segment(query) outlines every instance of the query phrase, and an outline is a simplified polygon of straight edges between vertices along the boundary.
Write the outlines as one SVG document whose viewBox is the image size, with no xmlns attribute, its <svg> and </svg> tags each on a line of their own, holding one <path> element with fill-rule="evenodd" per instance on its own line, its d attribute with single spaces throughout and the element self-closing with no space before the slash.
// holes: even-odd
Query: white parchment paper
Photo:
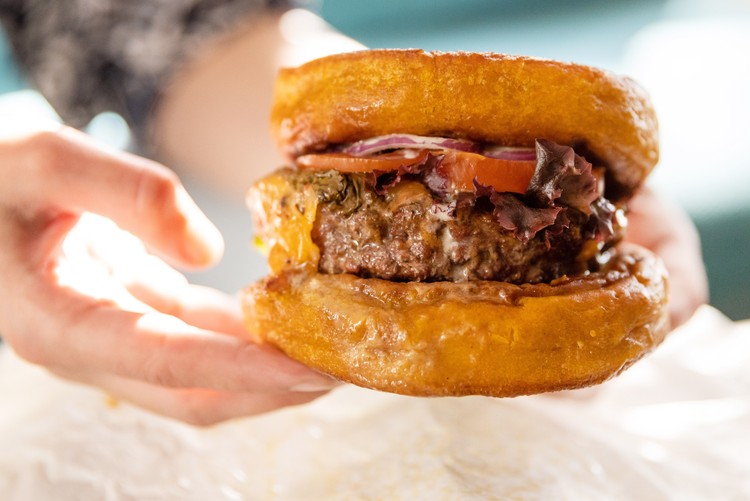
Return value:
<svg viewBox="0 0 750 501">
<path fill-rule="evenodd" d="M 0 355 L 0 499 L 10 501 L 45 500 L 385 500 L 441 499 L 602 500 L 663 500 L 750 499 L 750 323 L 732 323 L 711 308 L 703 308 L 689 324 L 672 334 L 658 351 L 616 379 L 594 389 L 565 394 L 506 399 L 476 397 L 428 399 L 403 397 L 350 387 L 341 388 L 312 404 L 228 423 L 208 429 L 198 429 L 149 414 L 125 404 L 111 405 L 103 393 L 62 381 L 17 359 L 7 347 Z"/>
</svg>

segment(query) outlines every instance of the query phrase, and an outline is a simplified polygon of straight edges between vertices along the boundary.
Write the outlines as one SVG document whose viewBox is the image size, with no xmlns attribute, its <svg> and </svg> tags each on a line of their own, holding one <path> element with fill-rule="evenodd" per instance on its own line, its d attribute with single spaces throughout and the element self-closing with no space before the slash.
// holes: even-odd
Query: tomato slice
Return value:
<svg viewBox="0 0 750 501">
<path fill-rule="evenodd" d="M 389 172 L 403 167 L 423 163 L 430 154 L 444 156 L 437 170 L 440 175 L 447 179 L 454 192 L 473 192 L 475 179 L 481 185 L 490 187 L 499 192 L 525 193 L 536 168 L 536 160 L 508 160 L 489 157 L 480 154 L 454 150 L 413 150 L 405 149 L 389 153 L 363 157 L 340 153 L 309 154 L 297 158 L 296 163 L 301 169 L 316 170 L 337 170 L 341 172 L 357 173 L 378 171 Z"/>
<path fill-rule="evenodd" d="M 478 154 L 453 150 L 444 150 L 445 156 L 437 171 L 450 181 L 453 188 L 456 192 L 470 192 L 474 190 L 474 180 L 481 185 L 491 187 L 498 192 L 511 192 L 523 194 L 527 189 L 536 168 L 536 160 L 509 160 L 493 158 Z"/>
</svg>

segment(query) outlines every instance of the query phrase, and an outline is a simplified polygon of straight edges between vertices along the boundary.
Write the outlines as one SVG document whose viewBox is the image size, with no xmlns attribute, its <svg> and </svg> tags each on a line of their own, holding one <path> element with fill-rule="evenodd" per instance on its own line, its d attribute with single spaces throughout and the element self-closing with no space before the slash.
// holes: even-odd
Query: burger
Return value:
<svg viewBox="0 0 750 501">
<path fill-rule="evenodd" d="M 382 391 L 425 396 L 486 395 L 504 397 L 576 388 L 600 383 L 620 373 L 660 343 L 668 331 L 666 271 L 660 261 L 647 250 L 622 242 L 627 226 L 628 201 L 658 161 L 657 120 L 645 92 L 631 79 L 581 65 L 489 53 L 370 50 L 330 56 L 279 72 L 270 124 L 278 146 L 290 164 L 254 184 L 248 194 L 260 245 L 267 251 L 271 274 L 242 293 L 247 328 L 258 341 L 274 345 L 294 359 L 341 380 Z"/>
</svg>

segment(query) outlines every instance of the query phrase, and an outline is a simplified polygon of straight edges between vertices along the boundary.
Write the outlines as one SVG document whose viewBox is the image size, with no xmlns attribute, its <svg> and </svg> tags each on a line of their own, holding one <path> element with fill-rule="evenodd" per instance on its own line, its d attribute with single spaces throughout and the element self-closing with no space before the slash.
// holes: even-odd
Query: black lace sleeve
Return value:
<svg viewBox="0 0 750 501">
<path fill-rule="evenodd" d="M 0 0 L 0 17 L 20 66 L 28 79 L 47 99 L 66 123 L 78 127 L 85 126 L 98 112 L 111 111 L 121 114 L 128 122 L 138 137 L 143 134 L 162 87 L 185 56 L 208 38 L 224 31 L 239 20 L 244 20 L 263 9 L 283 9 L 287 2 L 267 0 Z"/>
</svg>

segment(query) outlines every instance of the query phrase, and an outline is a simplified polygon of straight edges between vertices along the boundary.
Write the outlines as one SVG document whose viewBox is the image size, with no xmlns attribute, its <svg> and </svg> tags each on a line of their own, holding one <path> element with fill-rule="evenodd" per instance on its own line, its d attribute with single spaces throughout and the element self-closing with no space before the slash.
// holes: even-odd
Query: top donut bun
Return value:
<svg viewBox="0 0 750 501">
<path fill-rule="evenodd" d="M 271 120 L 272 133 L 280 150 L 290 157 L 323 150 L 329 146 L 392 133 L 457 137 L 508 146 L 533 146 L 535 139 L 542 138 L 573 146 L 590 161 L 608 168 L 608 181 L 614 181 L 621 194 L 629 194 L 643 181 L 658 161 L 658 127 L 654 110 L 644 90 L 632 79 L 591 67 L 542 59 L 489 53 L 447 52 L 427 52 L 420 50 L 368 50 L 335 55 L 312 61 L 299 67 L 282 69 L 276 84 Z"/>
</svg>

